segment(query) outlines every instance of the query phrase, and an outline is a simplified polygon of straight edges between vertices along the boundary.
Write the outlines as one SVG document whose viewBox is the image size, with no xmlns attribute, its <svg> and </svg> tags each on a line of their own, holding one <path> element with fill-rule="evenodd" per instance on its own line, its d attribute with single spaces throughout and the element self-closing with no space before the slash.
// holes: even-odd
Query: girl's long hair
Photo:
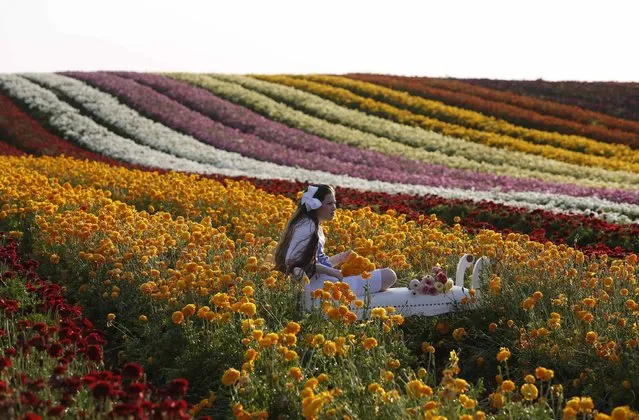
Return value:
<svg viewBox="0 0 639 420">
<path fill-rule="evenodd" d="M 307 211 L 306 207 L 300 201 L 296 210 L 288 221 L 284 231 L 275 249 L 275 268 L 281 272 L 286 274 L 290 274 L 295 266 L 303 269 L 309 277 L 315 273 L 316 261 L 319 239 L 318 231 L 319 229 L 319 222 L 316 210 Z M 292 256 L 293 263 L 289 265 L 286 264 L 286 255 L 289 248 L 295 227 L 305 220 L 311 220 L 315 226 L 315 230 L 305 249 Z M 313 197 L 323 201 L 327 194 L 334 193 L 334 189 L 330 185 L 321 184 L 313 186 L 319 187 Z"/>
</svg>

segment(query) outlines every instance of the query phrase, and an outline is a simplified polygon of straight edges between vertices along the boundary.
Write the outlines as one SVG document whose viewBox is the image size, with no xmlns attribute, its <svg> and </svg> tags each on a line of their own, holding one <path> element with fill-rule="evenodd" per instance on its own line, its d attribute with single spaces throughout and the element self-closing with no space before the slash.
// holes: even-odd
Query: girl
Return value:
<svg viewBox="0 0 639 420">
<path fill-rule="evenodd" d="M 370 279 L 366 280 L 359 276 L 351 276 L 344 278 L 340 270 L 335 267 L 344 262 L 352 250 L 328 257 L 324 252 L 325 239 L 321 223 L 333 220 L 336 209 L 336 203 L 334 189 L 327 185 L 311 185 L 306 189 L 296 210 L 288 222 L 284 232 L 275 250 L 275 259 L 276 269 L 286 274 L 291 274 L 295 268 L 300 267 L 310 279 L 305 291 L 307 308 L 311 306 L 311 294 L 314 290 L 323 288 L 324 281 L 336 282 L 341 281 L 348 283 L 351 289 L 356 295 L 361 296 L 366 294 L 366 284 L 371 294 L 388 289 L 394 284 L 397 278 L 393 270 L 386 268 L 374 270 L 371 274 Z"/>
</svg>

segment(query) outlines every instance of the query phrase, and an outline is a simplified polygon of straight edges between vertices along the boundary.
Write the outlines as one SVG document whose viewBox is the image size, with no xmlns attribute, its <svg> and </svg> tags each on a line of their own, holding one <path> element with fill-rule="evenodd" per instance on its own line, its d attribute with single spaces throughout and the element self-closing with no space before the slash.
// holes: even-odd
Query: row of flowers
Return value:
<svg viewBox="0 0 639 420">
<path fill-rule="evenodd" d="M 468 197 L 468 192 L 462 189 L 438 188 L 407 184 L 390 184 L 376 181 L 375 176 L 384 175 L 378 171 L 369 175 L 374 181 L 368 181 L 355 178 L 296 168 L 277 166 L 264 162 L 259 162 L 236 155 L 236 168 L 219 168 L 206 165 L 194 166 L 198 163 L 186 160 L 190 164 L 194 165 L 191 170 L 209 173 L 218 173 L 228 175 L 246 175 L 261 178 L 278 178 L 305 180 L 354 187 L 365 190 L 389 192 L 399 192 L 423 195 L 428 194 L 435 194 L 448 198 L 461 198 Z M 567 211 L 581 213 L 590 213 L 590 209 L 603 210 L 597 216 L 616 222 L 627 222 L 636 217 L 639 212 L 635 205 L 609 202 L 603 199 L 574 197 L 552 194 L 521 192 L 473 191 L 470 196 L 474 201 L 491 200 L 499 203 L 532 209 L 548 209 L 559 212 Z M 46 108 L 41 107 L 50 115 L 69 110 L 78 111 L 61 102 L 49 92 L 35 85 L 31 86 L 21 78 L 15 77 L 11 79 L 21 87 L 16 89 L 16 96 L 28 102 L 32 96 L 39 95 L 39 104 L 49 104 Z M 73 114 L 77 117 L 76 124 L 82 123 L 88 128 L 82 131 L 84 135 L 92 130 L 103 134 L 103 143 L 110 139 L 128 140 L 108 131 L 91 120 L 78 114 Z M 150 162 L 146 160 L 148 166 L 159 166 L 165 169 L 184 169 L 182 165 L 172 165 L 170 156 L 155 152 L 168 159 L 163 163 L 156 160 Z M 133 154 L 124 160 L 133 161 L 146 158 Z M 145 121 L 141 116 L 136 122 L 140 123 L 139 130 L 143 129 Z M 89 141 L 97 136 L 82 135 L 83 141 Z M 161 103 L 162 96 L 154 97 L 154 103 Z M 158 109 L 169 109 L 170 99 L 165 97 L 167 106 Z M 68 125 L 58 125 L 58 129 L 63 132 Z M 50 119 L 49 124 L 56 124 L 57 119 Z M 96 97 L 102 95 L 99 91 L 92 92 Z M 114 152 L 113 157 L 124 157 Z M 375 172 L 376 168 L 366 167 L 371 171 Z M 103 105 L 102 110 L 108 110 L 107 105 Z M 122 124 L 119 128 L 124 129 L 126 125 Z M 183 116 L 183 112 L 174 114 Z M 186 125 L 190 120 L 182 121 Z M 134 92 L 133 87 L 128 90 Z M 241 164 L 241 170 L 237 168 Z"/>
<path fill-rule="evenodd" d="M 417 355 L 432 354 L 430 346 L 421 346 L 424 340 L 453 342 L 461 348 L 460 363 L 471 378 L 492 377 L 503 360 L 499 347 L 512 348 L 511 378 L 523 378 L 540 364 L 558 373 L 554 380 L 572 394 L 588 391 L 599 406 L 629 402 L 636 385 L 627 375 L 636 369 L 634 358 L 637 331 L 629 320 L 635 308 L 636 291 L 633 282 L 637 267 L 636 254 L 622 260 L 588 257 L 570 247 L 531 242 L 525 236 L 482 231 L 471 238 L 459 225 L 448 229 L 436 218 L 422 218 L 419 223 L 391 213 L 379 216 L 368 209 L 338 210 L 335 220 L 326 226 L 328 254 L 351 248 L 380 266 L 392 266 L 403 281 L 431 266 L 453 267 L 460 254 L 488 255 L 493 263 L 493 277 L 485 278 L 482 294 L 485 304 L 476 312 L 456 316 L 437 327 L 421 320 L 407 329 L 409 348 L 401 334 L 404 318 L 387 310 L 373 310 L 374 322 L 357 323 L 346 304 L 361 305 L 342 285 L 329 286 L 316 298 L 325 300 L 311 317 L 300 316 L 294 301 L 296 286 L 271 269 L 268 257 L 296 203 L 284 197 L 269 195 L 247 183 L 227 181 L 225 186 L 213 181 L 177 173 L 164 174 L 116 169 L 102 164 L 59 158 L 39 158 L 46 170 L 60 175 L 47 177 L 19 165 L 19 158 L 0 158 L 1 222 L 31 233 L 32 251 L 47 263 L 43 270 L 56 275 L 81 302 L 91 303 L 90 312 L 118 323 L 128 331 L 124 356 L 137 360 L 154 359 L 154 366 L 163 366 L 188 379 L 203 395 L 220 383 L 229 385 L 235 413 L 287 410 L 345 409 L 357 418 L 376 409 L 375 395 L 385 397 L 392 413 L 409 408 L 411 392 L 423 392 L 450 377 Z M 310 394 L 301 380 L 326 375 L 322 383 L 343 391 L 332 404 L 308 404 L 323 391 L 322 387 Z M 480 408 L 460 395 L 468 390 L 464 385 L 449 401 L 455 410 Z M 514 391 L 505 374 L 506 385 L 495 391 L 496 408 Z M 529 405 L 539 399 L 530 385 L 520 392 Z M 407 388 L 408 383 L 431 372 L 432 376 Z M 583 373 L 578 389 L 569 385 Z M 74 186 L 66 183 L 62 175 L 75 178 Z M 602 391 L 612 388 L 615 392 L 613 400 Z M 481 371 L 472 368 L 482 356 Z M 426 399 L 412 407 L 422 411 Z M 584 361 L 597 378 L 584 371 Z M 433 407 L 446 411 L 444 402 Z M 467 396 L 479 402 L 479 394 Z M 98 182 L 109 190 L 95 188 Z M 574 353 L 581 357 L 563 358 Z"/>
<path fill-rule="evenodd" d="M 377 108 L 364 103 L 365 98 L 373 99 L 381 104 L 397 107 L 394 113 L 392 108 L 385 109 L 383 115 L 392 119 L 485 144 L 511 150 L 516 150 L 583 165 L 620 169 L 636 170 L 634 164 L 638 163 L 639 154 L 629 147 L 621 144 L 611 144 L 573 135 L 568 135 L 524 128 L 475 112 L 447 105 L 405 92 L 387 88 L 379 85 L 338 76 L 328 76 L 313 75 L 301 77 L 317 84 L 308 84 L 302 88 L 330 98 L 336 97 L 342 103 L 349 101 L 350 105 L 374 113 Z M 353 97 L 345 96 L 342 91 L 327 88 L 322 86 L 338 87 L 359 96 L 353 104 Z M 278 76 L 259 76 L 265 78 Z M 290 76 L 286 83 L 291 83 Z"/>
<path fill-rule="evenodd" d="M 100 161 L 107 163 L 115 163 L 116 161 L 98 153 L 94 153 L 77 146 L 72 143 L 65 141 L 50 133 L 31 117 L 17 106 L 7 97 L 0 93 L 0 132 L 7 143 L 27 153 L 38 155 L 62 155 L 85 159 Z"/>
<path fill-rule="evenodd" d="M 553 102 L 536 99 L 476 86 L 459 80 L 424 77 L 411 77 L 365 74 L 354 74 L 346 77 L 357 80 L 376 84 L 396 90 L 431 99 L 441 101 L 447 104 L 479 112 L 483 114 L 499 118 L 524 127 L 567 134 L 575 134 L 611 143 L 625 144 L 635 149 L 639 147 L 639 124 L 628 121 L 621 126 L 635 126 L 635 132 L 617 128 L 616 119 L 605 115 L 586 111 Z M 594 120 L 605 125 L 594 125 L 590 123 Z"/>
<path fill-rule="evenodd" d="M 353 209 L 369 206 L 379 212 L 393 211 L 414 220 L 433 214 L 451 226 L 458 222 L 471 233 L 476 233 L 486 228 L 504 233 L 516 232 L 529 235 L 530 239 L 542 243 L 550 241 L 556 244 L 567 244 L 576 247 L 586 254 L 605 254 L 615 257 L 623 257 L 636 251 L 639 247 L 637 240 L 639 228 L 636 224 L 613 224 L 593 217 L 574 215 L 555 214 L 551 212 L 540 210 L 530 212 L 489 202 L 476 202 L 460 199 L 444 199 L 440 197 L 364 192 L 352 189 L 337 187 L 335 192 L 339 197 L 339 207 Z M 247 179 L 262 190 L 296 199 L 298 192 L 304 188 L 304 184 L 281 180 L 269 180 Z"/>
<path fill-rule="evenodd" d="M 200 86 L 221 97 L 244 106 L 276 121 L 337 142 L 430 163 L 435 163 L 451 167 L 489 173 L 582 185 L 632 189 L 637 182 L 635 174 L 574 165 L 533 155 L 493 148 L 487 146 L 392 122 L 339 106 L 332 102 L 291 88 L 246 77 L 239 77 L 216 75 L 199 75 L 179 73 L 167 76 Z M 287 102 L 291 96 L 300 98 L 298 102 L 317 110 L 318 118 L 293 109 L 277 101 Z M 356 123 L 366 129 L 358 130 L 348 127 Z M 343 125 L 324 120 L 330 114 L 332 121 L 341 121 Z M 377 136 L 370 132 L 382 129 Z"/>
<path fill-rule="evenodd" d="M 24 152 L 1 140 L 0 141 L 0 155 L 13 156 L 24 156 L 25 154 Z"/>
<path fill-rule="evenodd" d="M 29 419 L 73 417 L 77 418 L 136 417 L 171 416 L 175 418 L 189 418 L 184 398 L 189 384 L 185 379 L 175 379 L 167 389 L 160 389 L 145 381 L 144 369 L 137 363 L 126 363 L 111 371 L 104 369 L 103 348 L 105 344 L 104 333 L 83 316 L 80 306 L 67 304 L 62 286 L 40 279 L 36 272 L 38 261 L 22 259 L 18 251 L 18 243 L 5 232 L 0 232 L 0 312 L 2 319 L 0 326 L 0 342 L 3 352 L 0 356 L 0 415 L 5 418 L 22 418 Z"/>
<path fill-rule="evenodd" d="M 637 121 L 639 121 L 639 106 L 637 88 L 636 84 L 611 82 L 572 82 L 568 81 L 554 82 L 540 80 L 530 81 L 513 81 L 484 79 L 476 80 L 469 79 L 468 82 L 474 85 L 505 91 L 513 92 L 522 95 L 554 101 L 606 114 L 616 118 L 619 124 L 620 119 L 625 119 L 627 124 L 632 124 L 632 132 L 637 132 Z M 630 131 L 631 127 L 623 127 Z"/>
<path fill-rule="evenodd" d="M 373 151 L 358 149 L 334 142 L 270 121 L 247 109 L 223 100 L 200 88 L 159 75 L 140 73 L 119 73 L 124 76 L 151 87 L 174 100 L 223 124 L 258 136 L 263 139 L 305 152 L 354 163 L 362 163 L 376 169 L 380 180 L 396 180 L 402 183 L 411 183 L 452 188 L 466 188 L 474 190 L 486 190 L 498 187 L 504 191 L 535 191 L 577 196 L 595 196 L 618 202 L 639 203 L 639 191 L 613 190 L 579 187 L 575 185 L 556 184 L 523 178 L 514 178 L 454 169 L 438 165 L 433 165 L 398 157 L 393 157 Z M 349 175 L 369 178 L 366 171 L 359 166 L 356 172 L 344 172 Z M 378 171 L 382 168 L 392 170 L 397 176 L 389 178 L 387 173 Z M 321 160 L 315 163 L 316 169 L 325 169 Z M 407 174 L 422 174 L 429 177 L 408 177 Z M 297 163 L 288 161 L 289 165 Z M 398 179 L 401 174 L 406 177 Z"/>
</svg>

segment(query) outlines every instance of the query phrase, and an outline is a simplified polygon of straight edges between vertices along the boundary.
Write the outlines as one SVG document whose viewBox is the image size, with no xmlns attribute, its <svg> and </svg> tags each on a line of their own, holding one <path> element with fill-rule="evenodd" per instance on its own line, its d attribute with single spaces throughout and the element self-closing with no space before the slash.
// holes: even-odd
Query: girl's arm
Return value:
<svg viewBox="0 0 639 420">
<path fill-rule="evenodd" d="M 328 259 L 332 266 L 337 266 L 341 264 L 346 260 L 348 256 L 352 251 L 352 249 L 351 249 L 335 255 L 328 257 Z"/>
<path fill-rule="evenodd" d="M 336 278 L 341 281 L 343 278 L 343 276 L 340 270 L 338 269 L 322 265 L 323 264 L 316 264 L 316 273 L 321 274 L 325 274 Z"/>
</svg>

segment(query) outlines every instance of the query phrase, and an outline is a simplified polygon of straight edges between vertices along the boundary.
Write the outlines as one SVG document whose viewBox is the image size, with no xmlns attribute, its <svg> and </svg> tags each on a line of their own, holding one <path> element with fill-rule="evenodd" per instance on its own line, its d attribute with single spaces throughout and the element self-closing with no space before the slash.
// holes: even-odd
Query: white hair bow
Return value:
<svg viewBox="0 0 639 420">
<path fill-rule="evenodd" d="M 307 212 L 318 208 L 322 206 L 322 202 L 318 199 L 313 197 L 319 188 L 315 186 L 309 186 L 306 192 L 302 195 L 301 204 L 305 205 Z"/>
</svg>

